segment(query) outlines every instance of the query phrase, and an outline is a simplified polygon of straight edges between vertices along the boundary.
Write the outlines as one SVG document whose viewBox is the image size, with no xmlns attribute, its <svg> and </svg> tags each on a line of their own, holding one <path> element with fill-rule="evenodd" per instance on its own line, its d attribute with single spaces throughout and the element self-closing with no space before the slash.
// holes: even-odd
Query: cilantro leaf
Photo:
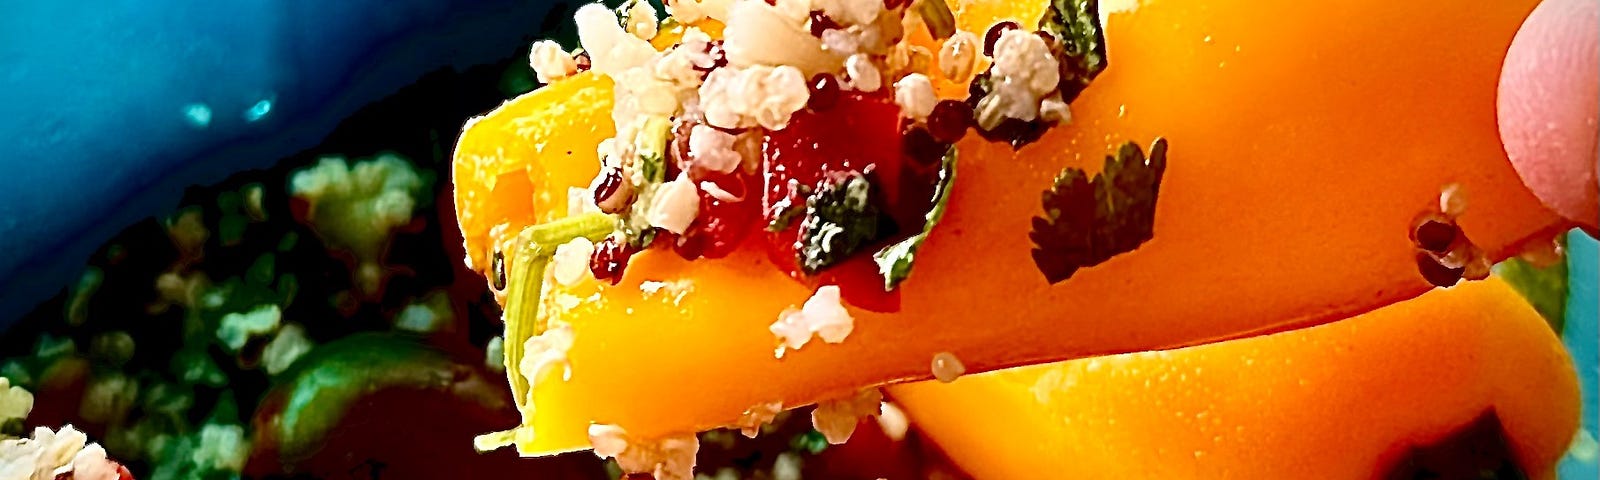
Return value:
<svg viewBox="0 0 1600 480">
<path fill-rule="evenodd" d="M 880 230 L 888 230 L 893 228 L 879 228 L 887 219 L 871 201 L 873 186 L 864 174 L 853 172 L 832 176 L 821 183 L 812 196 L 807 199 L 805 213 L 799 227 L 796 254 L 802 270 L 809 274 L 814 274 L 830 266 L 840 263 L 849 256 L 879 238 Z"/>
<path fill-rule="evenodd" d="M 1040 31 L 1051 34 L 1056 40 L 1051 47 L 1059 64 L 1060 79 L 1058 85 L 1063 101 L 1072 102 L 1107 65 L 1106 47 L 1098 10 L 1098 0 L 1051 0 L 1050 5 L 1039 23 Z"/>
<path fill-rule="evenodd" d="M 1166 166 L 1167 142 L 1158 137 L 1153 143 L 1148 159 L 1136 143 L 1130 142 L 1123 145 L 1115 156 L 1107 155 L 1102 172 L 1090 179 L 1082 169 L 1065 168 L 1043 194 L 1044 217 L 1033 217 L 1029 237 L 1034 244 L 1031 255 L 1039 269 L 1052 284 L 1069 279 L 1079 268 L 1097 265 L 1119 254 L 1134 250 L 1152 238 L 1155 209 L 1161 180 Z"/>
<path fill-rule="evenodd" d="M 882 249 L 874 255 L 874 260 L 884 278 L 886 291 L 893 290 L 909 276 L 917 251 L 928 235 L 941 219 L 946 209 L 952 185 L 956 175 L 956 150 L 952 145 L 942 157 L 938 181 L 935 188 L 932 208 L 926 215 L 926 220 L 921 232 Z"/>
</svg>

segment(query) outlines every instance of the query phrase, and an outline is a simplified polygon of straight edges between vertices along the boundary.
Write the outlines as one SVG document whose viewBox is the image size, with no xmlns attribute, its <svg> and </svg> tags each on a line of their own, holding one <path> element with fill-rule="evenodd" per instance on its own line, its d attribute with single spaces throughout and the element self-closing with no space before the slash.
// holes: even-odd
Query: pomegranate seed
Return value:
<svg viewBox="0 0 1600 480">
<path fill-rule="evenodd" d="M 914 127 L 906 129 L 902 143 L 902 151 L 912 164 L 924 169 L 928 169 L 938 165 L 948 147 L 948 143 L 941 142 L 932 136 L 927 129 Z"/>
<path fill-rule="evenodd" d="M 814 75 L 809 84 L 810 92 L 808 107 L 815 112 L 828 109 L 836 105 L 840 91 L 840 84 L 835 76 L 824 73 Z"/>
<path fill-rule="evenodd" d="M 811 35 L 820 38 L 824 31 L 831 29 L 839 29 L 844 28 L 820 10 L 810 12 L 809 31 Z"/>
<path fill-rule="evenodd" d="M 972 107 L 961 101 L 946 99 L 937 103 L 927 120 L 927 128 L 933 138 L 943 143 L 954 143 L 964 136 L 971 122 L 973 114 Z"/>
<path fill-rule="evenodd" d="M 620 281 L 631 257 L 638 250 L 625 242 L 620 241 L 615 237 L 606 237 L 595 249 L 591 257 L 589 265 L 590 270 L 597 280 L 608 281 L 614 285 Z"/>
<path fill-rule="evenodd" d="M 577 72 L 583 72 L 588 71 L 591 67 L 591 60 L 587 52 L 578 54 L 575 58 Z"/>
<path fill-rule="evenodd" d="M 673 251 L 686 260 L 695 260 L 703 256 L 705 249 L 704 237 L 697 235 L 685 235 L 677 237 L 673 245 Z"/>
<path fill-rule="evenodd" d="M 727 65 L 727 61 L 725 51 L 723 47 L 723 40 L 712 40 L 708 45 L 707 53 L 712 59 L 713 63 L 711 67 L 703 69 L 695 66 L 695 70 L 706 73 L 714 69 L 723 67 Z"/>
<path fill-rule="evenodd" d="M 1417 226 L 1414 235 L 1417 246 L 1425 250 L 1438 254 L 1446 253 L 1455 241 L 1459 233 L 1459 229 L 1455 224 L 1434 220 L 1427 220 Z"/>
<path fill-rule="evenodd" d="M 993 57 L 995 45 L 1002 35 L 1009 30 L 1019 29 L 1020 27 L 1016 22 L 1010 21 L 1002 21 L 991 27 L 985 34 L 984 49 L 984 55 Z"/>
<path fill-rule="evenodd" d="M 610 198 L 617 193 L 623 180 L 620 168 L 606 168 L 602 174 L 602 178 L 593 193 L 594 200 L 597 205 L 604 204 L 606 200 Z"/>
<path fill-rule="evenodd" d="M 1463 267 L 1451 268 L 1444 265 L 1427 252 L 1418 252 L 1416 256 L 1417 265 L 1420 273 L 1429 283 L 1438 287 L 1449 287 L 1454 285 L 1462 278 L 1465 268 Z"/>
</svg>

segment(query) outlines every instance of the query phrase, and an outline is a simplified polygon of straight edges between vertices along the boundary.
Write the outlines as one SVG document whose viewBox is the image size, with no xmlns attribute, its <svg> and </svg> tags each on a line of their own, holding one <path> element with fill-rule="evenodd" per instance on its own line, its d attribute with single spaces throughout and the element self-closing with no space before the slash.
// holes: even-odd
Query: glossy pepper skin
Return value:
<svg viewBox="0 0 1600 480">
<path fill-rule="evenodd" d="M 1074 120 L 1019 151 L 969 135 L 957 144 L 962 164 L 949 209 L 924 246 L 894 314 L 852 310 L 856 329 L 843 344 L 814 344 L 776 359 L 768 326 L 784 308 L 802 303 L 812 292 L 785 276 L 751 245 L 720 259 L 688 262 L 665 250 L 637 254 L 617 286 L 590 281 L 546 292 L 544 315 L 573 325 L 572 378 L 535 388 L 534 440 L 522 448 L 530 454 L 587 448 L 590 423 L 617 424 L 642 437 L 727 426 L 749 407 L 774 401 L 795 407 L 879 384 L 930 378 L 929 361 L 937 352 L 954 352 L 971 372 L 1105 354 L 1181 347 L 1322 324 L 1420 295 L 1432 287 L 1419 275 L 1409 232 L 1418 213 L 1437 208 L 1440 190 L 1459 183 L 1471 197 L 1461 228 L 1490 257 L 1501 258 L 1560 223 L 1519 182 L 1498 144 L 1494 111 L 1495 84 L 1505 47 L 1534 1 L 1478 2 L 1418 1 L 1401 8 L 1380 0 L 1343 0 L 1314 7 L 1291 3 L 1214 0 L 1152 2 L 1108 15 L 1109 67 L 1072 105 Z M 599 167 L 593 148 L 610 134 L 608 80 L 585 73 L 510 102 L 467 126 L 455 153 L 457 205 L 473 267 L 483 271 L 498 239 L 565 214 L 566 188 L 586 186 Z M 1040 193 L 1063 166 L 1097 169 L 1104 155 L 1127 140 L 1147 144 L 1158 135 L 1170 141 L 1169 161 L 1150 243 L 1050 286 L 1029 258 L 1028 220 L 1041 212 Z M 980 32 L 999 19 L 1036 19 L 1043 2 L 1017 0 L 953 4 L 961 28 Z M 642 291 L 645 280 L 684 286 L 682 291 Z"/>
<path fill-rule="evenodd" d="M 1512 459 L 1531 478 L 1553 478 L 1553 468 L 1577 428 L 1578 389 L 1570 358 L 1548 325 L 1517 293 L 1496 278 L 1439 290 L 1335 323 L 1299 330 L 1167 351 L 1135 353 L 1024 367 L 963 377 L 950 384 L 923 382 L 892 387 L 888 390 L 921 430 L 931 436 L 959 465 L 979 479 L 1025 478 L 1043 471 L 1057 478 L 1383 478 L 1415 447 L 1435 444 L 1492 410 Z M 1452 458 L 1457 466 L 1471 459 Z"/>
</svg>

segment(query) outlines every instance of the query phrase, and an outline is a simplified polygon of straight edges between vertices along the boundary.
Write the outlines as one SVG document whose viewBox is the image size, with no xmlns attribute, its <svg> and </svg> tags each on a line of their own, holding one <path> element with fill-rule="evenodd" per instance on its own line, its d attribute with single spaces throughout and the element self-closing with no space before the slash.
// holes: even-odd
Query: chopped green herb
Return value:
<svg viewBox="0 0 1600 480">
<path fill-rule="evenodd" d="M 882 249 L 874 255 L 874 260 L 884 278 L 886 291 L 894 289 L 909 276 L 917 251 L 928 235 L 940 220 L 946 209 L 952 185 L 956 175 L 956 150 L 952 145 L 942 157 L 938 181 L 934 193 L 933 206 L 927 214 L 925 223 L 921 232 Z"/>
<path fill-rule="evenodd" d="M 801 267 L 807 274 L 814 274 L 828 267 L 839 263 L 879 237 L 879 224 L 885 220 L 879 209 L 871 203 L 872 183 L 858 171 L 846 175 L 824 180 L 814 194 L 807 199 L 805 215 L 799 228 L 796 254 Z"/>
<path fill-rule="evenodd" d="M 1155 209 L 1161 180 L 1166 166 L 1167 142 L 1159 137 L 1153 142 L 1148 159 L 1137 144 L 1130 142 L 1123 145 L 1115 156 L 1107 156 L 1102 172 L 1090 179 L 1082 169 L 1065 168 L 1043 195 L 1044 217 L 1034 217 L 1029 237 L 1034 244 L 1032 256 L 1039 269 L 1052 284 L 1069 279 L 1079 268 L 1097 265 L 1119 254 L 1134 250 L 1152 238 Z"/>
<path fill-rule="evenodd" d="M 1040 31 L 1051 34 L 1056 40 L 1051 46 L 1059 65 L 1060 79 L 1058 85 L 1063 101 L 1072 102 L 1107 65 L 1105 41 L 1098 11 L 1098 0 L 1051 0 L 1049 7 L 1039 22 Z"/>
<path fill-rule="evenodd" d="M 634 148 L 639 158 L 639 168 L 644 177 L 646 184 L 665 182 L 665 156 L 666 148 L 671 137 L 672 123 L 663 117 L 651 117 L 645 122 L 634 139 Z"/>
<path fill-rule="evenodd" d="M 951 37 L 956 32 L 956 21 L 945 0 L 921 0 L 915 2 L 912 7 L 922 19 L 935 39 L 945 39 Z"/>
<path fill-rule="evenodd" d="M 1492 267 L 1493 273 L 1505 280 L 1531 304 L 1551 326 L 1555 332 L 1560 333 L 1564 327 L 1566 301 L 1568 297 L 1568 270 L 1566 258 L 1564 257 L 1557 262 L 1547 266 L 1540 267 L 1520 258 L 1508 259 Z"/>
<path fill-rule="evenodd" d="M 791 195 L 774 202 L 768 215 L 772 219 L 766 227 L 767 232 L 779 232 L 788 228 L 794 220 L 801 217 L 805 210 L 802 205 L 795 204 L 794 200 L 797 196 Z M 810 195 L 809 188 L 802 185 L 796 187 L 799 199 Z"/>
</svg>

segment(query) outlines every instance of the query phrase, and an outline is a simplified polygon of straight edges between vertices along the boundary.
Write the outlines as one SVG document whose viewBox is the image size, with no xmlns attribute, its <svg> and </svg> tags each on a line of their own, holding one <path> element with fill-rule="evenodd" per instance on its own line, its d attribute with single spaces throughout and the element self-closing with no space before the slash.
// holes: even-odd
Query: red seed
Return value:
<svg viewBox="0 0 1600 480">
<path fill-rule="evenodd" d="M 1018 29 L 1021 27 L 1015 22 L 1011 21 L 1002 21 L 992 26 L 985 35 L 984 54 L 992 57 L 995 45 L 1000 38 L 1006 31 Z"/>
<path fill-rule="evenodd" d="M 932 137 L 942 143 L 954 143 L 962 138 L 971 124 L 973 115 L 972 107 L 961 101 L 946 99 L 937 103 L 927 120 L 927 128 Z"/>
<path fill-rule="evenodd" d="M 594 201 L 597 205 L 604 204 L 606 200 L 610 198 L 617 193 L 623 181 L 621 169 L 613 167 L 607 168 L 601 173 L 602 177 L 593 194 Z"/>
<path fill-rule="evenodd" d="M 589 267 L 596 279 L 603 281 L 609 281 L 614 285 L 620 281 L 631 257 L 638 250 L 615 237 L 607 237 L 598 245 L 591 256 Z"/>
<path fill-rule="evenodd" d="M 581 72 L 588 71 L 591 67 L 591 60 L 587 52 L 578 54 L 575 58 L 576 66 L 576 71 Z"/>
<path fill-rule="evenodd" d="M 836 77 L 830 74 L 822 73 L 814 76 L 809 83 L 809 92 L 808 108 L 814 111 L 821 111 L 831 108 L 837 103 L 840 92 L 840 84 Z"/>
<path fill-rule="evenodd" d="M 1446 253 L 1459 236 L 1459 227 L 1455 224 L 1437 220 L 1427 220 L 1416 227 L 1414 234 L 1416 245 L 1420 248 L 1438 254 Z"/>
<path fill-rule="evenodd" d="M 823 12 L 819 10 L 810 12 L 809 32 L 813 36 L 820 38 L 824 31 L 831 29 L 842 29 L 843 27 L 829 17 Z"/>
<path fill-rule="evenodd" d="M 1449 287 L 1454 285 L 1462 278 L 1465 267 L 1451 268 L 1443 265 L 1428 252 L 1417 252 L 1416 261 L 1420 273 L 1429 283 L 1438 287 Z"/>
<path fill-rule="evenodd" d="M 696 70 L 702 73 L 708 73 L 714 69 L 723 67 L 727 65 L 727 61 L 725 51 L 723 47 L 723 40 L 712 40 L 708 45 L 707 49 L 707 53 L 712 59 L 713 63 L 711 67 L 705 68 L 695 67 Z"/>
</svg>

